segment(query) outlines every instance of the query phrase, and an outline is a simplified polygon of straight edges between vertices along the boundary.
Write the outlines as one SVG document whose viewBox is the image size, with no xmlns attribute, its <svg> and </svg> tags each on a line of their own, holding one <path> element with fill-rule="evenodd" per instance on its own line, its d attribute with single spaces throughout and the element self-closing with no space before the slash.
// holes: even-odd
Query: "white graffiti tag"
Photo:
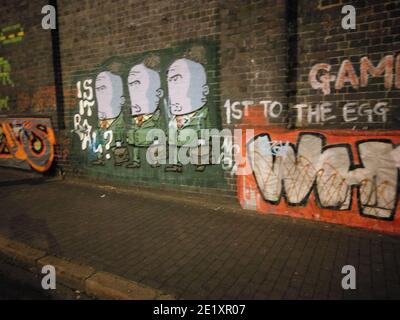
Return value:
<svg viewBox="0 0 400 320">
<path fill-rule="evenodd" d="M 349 210 L 351 206 L 352 187 L 357 187 L 358 193 L 358 204 L 361 215 L 384 219 L 391 219 L 395 213 L 397 202 L 398 170 L 392 156 L 394 147 L 390 140 L 373 140 L 358 141 L 357 146 L 360 162 L 360 166 L 353 166 L 351 146 L 347 144 L 335 145 L 326 145 L 324 136 L 316 133 L 304 133 L 299 136 L 297 146 L 292 145 L 287 148 L 285 156 L 278 155 L 274 156 L 270 151 L 271 140 L 268 134 L 259 135 L 247 145 L 247 150 L 258 187 L 265 200 L 277 204 L 283 195 L 289 205 L 305 205 L 311 192 L 314 191 L 319 205 L 323 208 L 328 208 L 338 210 Z"/>
</svg>

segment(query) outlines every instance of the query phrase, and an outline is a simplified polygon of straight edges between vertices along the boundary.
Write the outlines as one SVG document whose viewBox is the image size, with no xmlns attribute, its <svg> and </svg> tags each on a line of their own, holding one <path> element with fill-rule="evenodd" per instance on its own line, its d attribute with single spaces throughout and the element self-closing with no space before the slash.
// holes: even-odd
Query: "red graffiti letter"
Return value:
<svg viewBox="0 0 400 320">
<path fill-rule="evenodd" d="M 352 64 L 350 60 L 344 60 L 341 65 L 337 79 L 335 85 L 335 90 L 339 90 L 343 88 L 345 82 L 350 82 L 353 87 L 353 88 L 358 89 L 359 85 L 359 80 L 356 74 Z"/>
<path fill-rule="evenodd" d="M 331 67 L 329 64 L 321 63 L 313 66 L 309 74 L 309 81 L 312 88 L 318 90 L 318 89 L 322 89 L 324 95 L 326 95 L 330 94 L 330 84 L 331 78 L 329 74 Z M 318 79 L 317 80 L 318 73 L 321 70 L 328 72 L 324 74 Z"/>
<path fill-rule="evenodd" d="M 368 79 L 370 73 L 374 77 L 378 77 L 384 73 L 384 84 L 386 89 L 391 89 L 393 82 L 393 60 L 394 60 L 392 55 L 387 55 L 380 61 L 377 67 L 374 66 L 367 57 L 361 58 L 360 75 L 360 82 L 362 87 L 368 86 Z"/>
</svg>

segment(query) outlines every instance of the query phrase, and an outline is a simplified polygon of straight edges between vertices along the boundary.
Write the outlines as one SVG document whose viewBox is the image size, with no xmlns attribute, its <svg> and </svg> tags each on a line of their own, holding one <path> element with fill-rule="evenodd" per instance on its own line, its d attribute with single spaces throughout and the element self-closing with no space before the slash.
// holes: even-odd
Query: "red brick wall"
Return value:
<svg viewBox="0 0 400 320">
<path fill-rule="evenodd" d="M 51 32 L 48 30 L 43 30 L 41 26 L 41 18 L 42 20 L 41 8 L 48 2 L 39 0 L 31 1 L 1 1 L 2 16 L 0 28 L 7 30 L 1 34 L 7 39 L 0 41 L 0 57 L 7 61 L 10 67 L 9 76 L 14 85 L 4 84 L 0 79 L 0 99 L 8 98 L 8 107 L 0 108 L 1 114 L 6 115 L 12 114 L 25 115 L 33 114 L 38 115 L 46 114 L 54 117 L 56 107 L 52 55 Z M 10 41 L 10 34 L 13 37 L 13 41 Z"/>
<path fill-rule="evenodd" d="M 355 1 L 335 0 L 305 1 L 263 0 L 241 1 L 237 0 L 213 1 L 128 1 L 124 0 L 85 2 L 58 0 L 58 7 L 61 61 L 65 108 L 66 129 L 57 131 L 57 139 L 60 143 L 58 163 L 68 174 L 76 175 L 70 165 L 75 156 L 71 146 L 73 112 L 76 106 L 75 78 L 77 74 L 89 72 L 112 57 L 124 59 L 149 52 L 177 48 L 183 43 L 210 41 L 218 45 L 215 54 L 217 68 L 213 71 L 216 81 L 215 97 L 221 128 L 253 128 L 255 123 L 251 116 L 256 108 L 252 105 L 261 105 L 263 110 L 257 113 L 257 129 L 264 133 L 277 127 L 283 130 L 346 130 L 346 136 L 354 134 L 357 139 L 370 132 L 382 137 L 382 133 L 390 132 L 389 140 L 396 144 L 395 137 L 399 129 L 400 51 L 400 7 L 397 1 Z M 0 47 L 1 55 L 11 62 L 14 88 L 0 87 L 1 95 L 9 94 L 13 111 L 21 114 L 50 112 L 55 117 L 53 74 L 50 31 L 41 30 L 40 1 L 23 1 L 18 5 L 4 2 L 6 15 L 4 25 L 18 23 L 24 26 L 25 36 L 21 42 Z M 350 3 L 356 8 L 356 30 L 343 30 L 341 8 Z M 228 171 L 224 173 L 226 184 L 218 187 L 224 194 L 237 197 L 237 178 Z M 208 189 L 206 183 L 201 187 L 193 188 L 194 192 L 215 193 L 215 189 Z M 187 190 L 191 185 L 184 185 L 180 188 Z M 288 137 L 296 134 L 287 131 Z"/>
</svg>

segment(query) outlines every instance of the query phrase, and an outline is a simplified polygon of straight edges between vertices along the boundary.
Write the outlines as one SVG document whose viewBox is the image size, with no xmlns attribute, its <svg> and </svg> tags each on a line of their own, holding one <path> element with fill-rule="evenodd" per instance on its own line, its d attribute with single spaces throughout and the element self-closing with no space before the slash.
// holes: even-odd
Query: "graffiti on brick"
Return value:
<svg viewBox="0 0 400 320">
<path fill-rule="evenodd" d="M 145 161 L 153 168 L 158 168 L 165 163 L 164 172 L 182 172 L 186 162 L 182 160 L 188 153 L 196 172 L 203 172 L 210 163 L 210 136 L 204 137 L 201 130 L 210 128 L 210 112 L 215 114 L 216 110 L 211 111 L 209 102 L 210 88 L 208 84 L 206 48 L 195 44 L 180 55 L 168 57 L 169 63 L 163 62 L 167 58 L 161 53 L 150 53 L 141 59 L 126 62 L 123 66 L 126 71 L 116 71 L 114 64 L 100 68 L 91 77 L 81 78 L 76 82 L 78 103 L 78 112 L 74 114 L 73 131 L 79 138 L 82 150 L 95 156 L 90 165 L 103 166 L 108 162 L 129 169 L 140 169 Z"/>
<path fill-rule="evenodd" d="M 358 75 L 351 61 L 347 59 L 343 60 L 341 64 L 337 76 L 331 73 L 332 65 L 325 63 L 318 63 L 311 68 L 309 75 L 309 82 L 312 88 L 316 90 L 321 90 L 324 95 L 328 95 L 331 94 L 332 83 L 334 83 L 334 89 L 340 92 L 348 83 L 355 91 L 361 87 L 367 87 L 369 82 L 369 77 L 379 77 L 383 76 L 385 90 L 400 89 L 400 53 L 395 59 L 394 55 L 387 55 L 375 66 L 373 62 L 366 56 L 360 59 L 360 74 Z"/>
<path fill-rule="evenodd" d="M 14 83 L 11 78 L 11 66 L 9 62 L 9 61 L 2 57 L 0 57 L 0 87 L 4 87 L 8 88 L 10 87 L 14 87 Z M 10 97 L 7 95 L 5 95 L 0 97 L 0 111 L 9 111 L 10 109 L 9 105 Z M 9 92 L 5 93 L 8 94 Z"/>
<path fill-rule="evenodd" d="M 313 124 L 338 123 L 362 123 L 366 124 L 385 123 L 388 121 L 388 115 L 391 105 L 385 101 L 381 101 L 376 103 L 370 102 L 338 102 L 332 103 L 330 102 L 314 103 L 307 104 L 305 103 L 293 105 L 292 109 L 295 113 L 295 120 L 297 125 L 300 126 L 304 124 Z M 338 110 L 341 110 L 338 115 Z"/>
<path fill-rule="evenodd" d="M 269 100 L 265 100 L 255 101 L 255 100 L 231 101 L 230 99 L 226 99 L 224 106 L 226 115 L 226 123 L 230 124 L 235 121 L 241 120 L 241 119 L 249 114 L 249 109 L 253 106 L 258 105 L 262 105 L 264 109 L 264 117 L 267 119 L 276 119 L 282 116 L 284 110 L 284 106 L 281 102 L 277 101 Z"/>
<path fill-rule="evenodd" d="M 16 43 L 21 41 L 25 35 L 23 27 L 19 24 L 13 24 L 15 25 L 11 25 L 1 28 L 0 31 L 0 44 L 7 45 L 7 44 Z"/>
<path fill-rule="evenodd" d="M 4 110 L 7 111 L 9 110 L 9 104 L 8 106 L 9 98 L 7 95 L 6 97 L 2 98 L 0 98 L 0 111 Z"/>
<path fill-rule="evenodd" d="M 331 102 L 309 103 L 301 103 L 290 106 L 293 112 L 296 125 L 301 126 L 307 124 L 344 123 L 362 123 L 366 124 L 387 123 L 391 106 L 388 101 L 380 101 L 375 103 L 369 102 Z M 269 121 L 280 118 L 288 107 L 287 105 L 278 101 L 264 100 L 257 102 L 253 100 L 237 101 L 231 102 L 229 98 L 224 105 L 226 117 L 226 124 L 235 123 L 247 116 L 252 108 L 256 106 L 263 106 L 264 110 L 263 117 Z M 339 113 L 337 110 L 341 110 Z"/>
<path fill-rule="evenodd" d="M 14 84 L 10 77 L 11 71 L 11 66 L 9 62 L 5 59 L 2 57 L 0 57 L 0 84 L 4 86 L 14 86 Z"/>
<path fill-rule="evenodd" d="M 164 95 L 164 91 L 161 87 L 160 68 L 160 57 L 154 55 L 149 57 L 141 63 L 135 65 L 129 70 L 129 74 L 127 79 L 129 94 L 131 113 L 132 116 L 130 120 L 131 125 L 127 132 L 127 142 L 129 153 L 124 149 L 119 149 L 119 156 L 120 162 L 128 162 L 126 168 L 139 168 L 141 165 L 140 148 L 153 148 L 157 141 L 148 141 L 146 138 L 148 133 L 151 130 L 160 128 L 160 108 L 159 110 L 160 101 Z M 159 166 L 158 162 L 155 161 L 149 164 L 154 167 Z"/>
<path fill-rule="evenodd" d="M 97 142 L 97 148 L 95 149 L 98 159 L 92 162 L 94 164 L 104 164 L 104 159 L 111 159 L 111 151 L 122 144 L 123 139 L 120 135 L 124 130 L 124 125 L 122 111 L 122 107 L 124 103 L 123 86 L 121 77 L 109 71 L 103 71 L 98 74 L 95 80 L 95 96 L 97 104 L 98 126 L 93 134 L 94 146 Z"/>
<path fill-rule="evenodd" d="M 170 114 L 169 129 L 169 144 L 177 146 L 177 153 L 188 140 L 187 129 L 195 130 L 198 136 L 200 136 L 200 130 L 207 127 L 206 123 L 209 110 L 207 106 L 207 97 L 209 94 L 209 88 L 207 84 L 207 78 L 204 66 L 201 63 L 185 58 L 174 61 L 167 70 L 168 92 L 168 103 Z M 194 143 L 193 147 L 194 155 L 193 161 L 196 165 L 196 171 L 202 171 L 206 168 L 202 164 L 201 158 L 209 158 L 209 142 L 205 139 L 199 139 L 197 148 Z M 180 172 L 181 168 L 181 164 L 177 156 L 174 163 L 166 168 L 167 170 Z"/>
<path fill-rule="evenodd" d="M 366 227 L 382 230 L 389 230 L 400 232 L 400 221 L 396 213 L 399 208 L 398 194 L 399 182 L 400 131 L 369 131 L 365 130 L 355 131 L 342 129 L 333 131 L 313 130 L 291 130 L 264 126 L 264 129 L 257 129 L 254 136 L 242 139 L 243 158 L 236 157 L 236 161 L 243 170 L 241 175 L 237 175 L 238 196 L 243 207 L 256 209 L 261 212 L 272 212 L 326 221 Z M 271 152 L 271 142 L 285 139 L 289 141 L 283 153 L 275 154 Z M 247 123 L 253 123 L 256 127 L 261 121 L 256 113 L 249 118 L 243 128 L 247 128 Z"/>
<path fill-rule="evenodd" d="M 261 99 L 257 101 L 250 99 L 239 101 L 227 99 L 224 105 L 227 124 L 237 123 L 247 115 L 253 106 L 263 105 L 264 109 L 264 118 L 272 122 L 285 114 L 285 110 L 291 110 L 297 126 L 309 125 L 314 124 L 318 125 L 339 123 L 354 124 L 383 124 L 388 122 L 390 110 L 394 108 L 389 99 L 380 101 L 325 101 L 309 103 L 285 104 L 279 101 Z M 333 74 L 331 65 L 326 63 L 317 63 L 311 69 L 308 76 L 308 81 L 311 87 L 324 95 L 339 93 L 349 86 L 354 90 L 362 88 L 367 88 L 373 78 L 380 79 L 383 83 L 383 87 L 387 90 L 395 90 L 400 89 L 400 54 L 396 56 L 392 55 L 386 55 L 376 64 L 369 58 L 365 56 L 360 59 L 359 76 L 353 63 L 347 59 L 343 60 L 337 74 Z"/>
<path fill-rule="evenodd" d="M 359 63 L 359 72 L 357 72 L 355 65 L 348 59 L 342 60 L 337 74 L 332 73 L 332 65 L 325 63 L 317 63 L 310 70 L 308 79 L 311 87 L 324 95 L 329 95 L 333 93 L 340 93 L 349 87 L 356 91 L 366 87 L 367 91 L 371 78 L 378 78 L 383 84 L 384 89 L 388 91 L 400 89 L 400 55 L 386 55 L 376 64 L 367 56 L 361 57 Z M 387 123 L 389 118 L 389 112 L 395 107 L 389 103 L 389 100 L 376 102 L 364 101 L 325 102 L 313 103 L 302 103 L 292 106 L 292 110 L 295 114 L 296 118 L 296 124 L 300 126 L 307 124 L 344 123 L 353 124 L 362 123 L 366 124 L 383 123 Z"/>
<path fill-rule="evenodd" d="M 52 128 L 50 119 L 46 118 L 0 118 L 0 163 L 10 163 L 9 161 L 16 160 L 15 163 L 26 163 L 34 170 L 41 172 L 47 171 L 51 166 L 54 159 L 54 146 L 56 142 L 54 132 Z"/>
<path fill-rule="evenodd" d="M 94 98 L 94 89 L 92 85 L 93 81 L 92 79 L 84 79 L 86 80 L 76 82 L 77 91 L 77 95 L 79 108 L 79 112 L 74 115 L 73 130 L 79 137 L 81 144 L 81 149 L 86 150 L 92 146 L 91 133 L 92 135 L 92 127 L 89 123 L 89 119 L 92 115 L 92 109 L 95 103 Z"/>
<path fill-rule="evenodd" d="M 310 192 L 314 191 L 319 207 L 337 210 L 349 210 L 351 201 L 351 189 L 355 186 L 358 190 L 358 203 L 360 214 L 384 219 L 392 219 L 395 213 L 397 201 L 398 171 L 389 154 L 395 148 L 390 140 L 367 139 L 357 141 L 356 145 L 361 165 L 355 165 L 352 160 L 354 156 L 349 145 L 344 144 L 334 145 L 327 144 L 324 134 L 301 132 L 297 144 L 289 146 L 285 156 L 278 156 L 274 159 L 272 155 L 265 152 L 271 142 L 268 134 L 258 136 L 248 144 L 247 150 L 258 186 L 265 200 L 277 204 L 283 196 L 289 205 L 304 205 L 308 200 Z"/>
<path fill-rule="evenodd" d="M 400 146 L 397 147 L 397 148 L 393 150 L 390 154 L 396 166 L 396 167 L 400 168 Z"/>
</svg>

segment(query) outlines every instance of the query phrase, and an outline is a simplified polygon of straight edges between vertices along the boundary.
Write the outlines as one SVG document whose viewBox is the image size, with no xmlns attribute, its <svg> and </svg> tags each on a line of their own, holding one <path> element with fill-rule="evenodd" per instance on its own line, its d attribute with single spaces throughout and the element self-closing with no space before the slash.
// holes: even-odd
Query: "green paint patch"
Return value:
<svg viewBox="0 0 400 320">
<path fill-rule="evenodd" d="M 16 24 L 12 25 L 1 28 L 0 33 L 0 44 L 1 44 L 5 45 L 20 42 L 24 38 L 25 34 L 23 27 L 19 24 Z"/>
</svg>

